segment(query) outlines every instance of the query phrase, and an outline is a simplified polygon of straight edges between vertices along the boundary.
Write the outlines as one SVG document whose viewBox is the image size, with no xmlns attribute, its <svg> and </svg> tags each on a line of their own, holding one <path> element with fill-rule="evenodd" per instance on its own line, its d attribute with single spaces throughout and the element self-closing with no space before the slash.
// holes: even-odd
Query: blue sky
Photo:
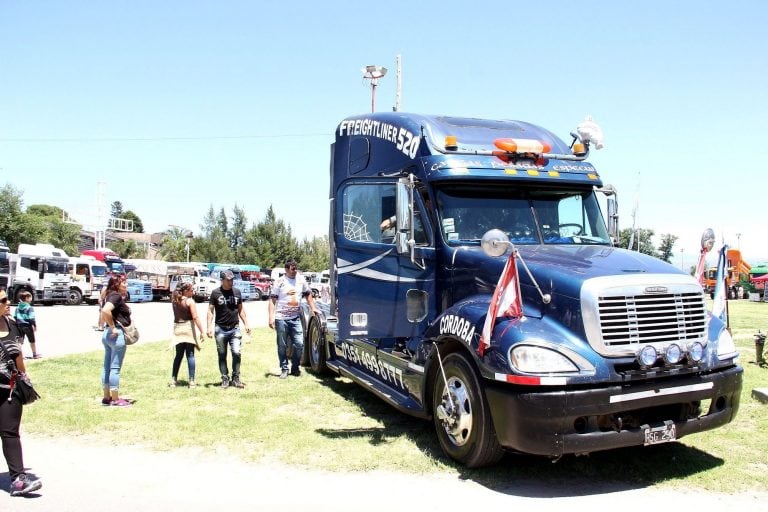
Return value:
<svg viewBox="0 0 768 512">
<path fill-rule="evenodd" d="M 768 197 L 762 190 L 768 158 L 766 120 L 768 116 L 768 2 L 735 0 L 727 5 L 713 1 L 575 2 L 341 1 L 46 1 L 0 0 L 0 184 L 10 183 L 22 190 L 25 204 L 56 204 L 85 220 L 95 210 L 97 182 L 107 182 L 107 203 L 118 200 L 141 217 L 147 231 L 162 231 L 179 224 L 197 232 L 208 209 L 243 207 L 250 223 L 262 220 L 270 203 L 299 238 L 327 234 L 328 148 L 341 118 L 370 111 L 370 86 L 361 78 L 360 67 L 371 63 L 391 70 L 376 90 L 376 110 L 391 110 L 395 100 L 395 59 L 402 55 L 402 111 L 523 120 L 544 126 L 564 138 L 589 113 L 604 128 L 606 148 L 589 157 L 606 181 L 619 188 L 621 227 L 631 227 L 635 201 L 637 226 L 679 236 L 673 263 L 689 267 L 698 253 L 700 233 L 709 227 L 754 263 L 768 260 L 765 220 Z"/>
</svg>

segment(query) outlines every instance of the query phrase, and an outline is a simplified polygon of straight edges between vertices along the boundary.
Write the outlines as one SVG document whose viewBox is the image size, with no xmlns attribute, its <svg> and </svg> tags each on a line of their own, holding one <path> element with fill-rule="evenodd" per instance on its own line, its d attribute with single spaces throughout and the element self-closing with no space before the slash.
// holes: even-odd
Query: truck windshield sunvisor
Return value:
<svg viewBox="0 0 768 512">
<path fill-rule="evenodd" d="M 438 214 L 443 238 L 450 245 L 479 243 L 484 233 L 491 229 L 500 229 L 516 244 L 610 244 L 610 239 L 602 217 L 597 199 L 592 190 L 576 189 L 559 189 L 533 190 L 496 183 L 454 186 L 444 186 L 437 189 Z"/>
</svg>

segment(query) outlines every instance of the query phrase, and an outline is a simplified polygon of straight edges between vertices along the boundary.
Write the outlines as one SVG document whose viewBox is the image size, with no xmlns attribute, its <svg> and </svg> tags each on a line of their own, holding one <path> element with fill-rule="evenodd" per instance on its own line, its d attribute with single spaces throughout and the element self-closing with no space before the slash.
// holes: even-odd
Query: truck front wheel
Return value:
<svg viewBox="0 0 768 512">
<path fill-rule="evenodd" d="M 76 289 L 70 289 L 67 300 L 67 304 L 72 305 L 79 305 L 82 301 L 82 295 L 80 291 Z"/>
<path fill-rule="evenodd" d="M 439 370 L 434 380 L 433 397 L 433 419 L 439 441 L 444 452 L 453 459 L 471 468 L 486 466 L 496 462 L 503 456 L 503 450 L 497 441 L 488 406 L 482 392 L 481 385 L 473 368 L 462 353 L 450 353 L 443 361 L 445 380 Z"/>
<path fill-rule="evenodd" d="M 313 317 L 310 319 L 304 344 L 308 354 L 310 366 L 314 374 L 321 375 L 326 372 L 327 368 L 326 363 L 325 338 L 320 328 L 319 322 L 317 318 Z"/>
</svg>

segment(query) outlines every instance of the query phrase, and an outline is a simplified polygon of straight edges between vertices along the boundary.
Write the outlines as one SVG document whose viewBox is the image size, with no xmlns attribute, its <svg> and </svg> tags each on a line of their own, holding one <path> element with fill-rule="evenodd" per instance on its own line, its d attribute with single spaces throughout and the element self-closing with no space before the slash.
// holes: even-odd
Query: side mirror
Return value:
<svg viewBox="0 0 768 512">
<path fill-rule="evenodd" d="M 613 198 L 608 198 L 606 203 L 607 209 L 607 224 L 608 232 L 611 237 L 615 239 L 619 239 L 618 214 L 618 210 L 617 201 Z"/>
<path fill-rule="evenodd" d="M 497 257 L 502 255 L 506 252 L 508 247 L 512 246 L 507 235 L 502 231 L 498 229 L 491 229 L 485 233 L 481 239 L 481 246 L 485 254 L 492 257 Z"/>
</svg>

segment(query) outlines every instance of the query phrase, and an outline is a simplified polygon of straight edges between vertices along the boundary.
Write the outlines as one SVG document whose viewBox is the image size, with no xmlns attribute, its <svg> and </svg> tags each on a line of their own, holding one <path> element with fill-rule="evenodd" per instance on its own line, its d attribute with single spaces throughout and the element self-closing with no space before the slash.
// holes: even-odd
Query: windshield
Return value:
<svg viewBox="0 0 768 512">
<path fill-rule="evenodd" d="M 112 273 L 122 274 L 126 273 L 123 264 L 119 262 L 113 261 L 109 261 L 105 263 L 109 266 L 109 267 Z"/>
<path fill-rule="evenodd" d="M 107 268 L 108 267 L 94 265 L 91 269 L 92 271 L 92 275 L 98 277 L 104 276 L 106 274 Z"/>
<path fill-rule="evenodd" d="M 515 244 L 609 244 L 610 240 L 594 192 L 590 189 L 532 189 L 504 184 L 451 185 L 444 186 L 436 191 L 438 214 L 444 240 L 453 246 L 468 242 L 479 242 L 484 233 L 494 228 L 504 231 Z"/>
<path fill-rule="evenodd" d="M 69 263 L 67 259 L 60 259 L 50 258 L 45 261 L 45 267 L 44 271 L 47 273 L 58 274 L 67 274 L 69 271 Z"/>
</svg>

